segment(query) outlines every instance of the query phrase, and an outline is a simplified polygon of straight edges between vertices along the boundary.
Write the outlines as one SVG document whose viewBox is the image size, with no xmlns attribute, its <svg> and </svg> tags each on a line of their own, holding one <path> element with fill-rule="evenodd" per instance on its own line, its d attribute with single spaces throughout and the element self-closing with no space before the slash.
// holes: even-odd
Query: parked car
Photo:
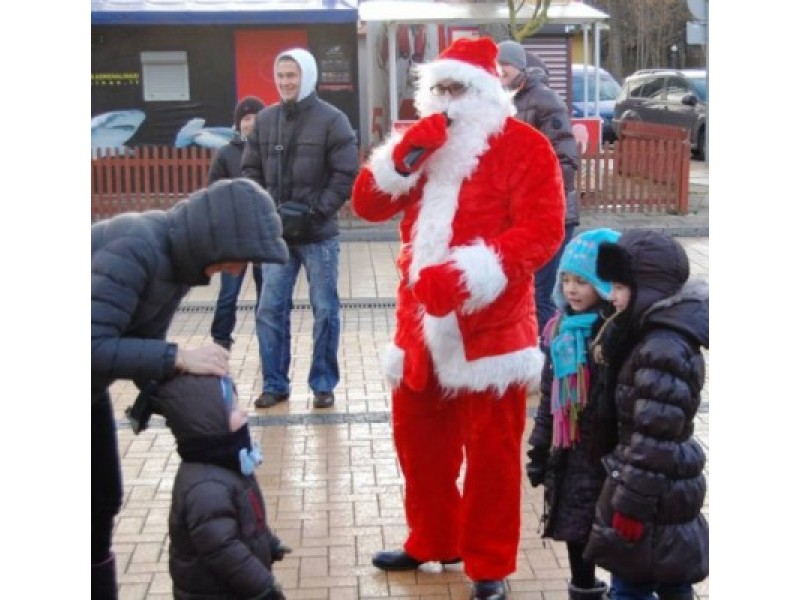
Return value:
<svg viewBox="0 0 800 600">
<path fill-rule="evenodd" d="M 599 115 L 602 119 L 602 142 L 614 142 L 617 138 L 612 122 L 615 101 L 621 89 L 620 85 L 607 70 L 590 65 L 586 67 L 581 63 L 574 63 L 572 67 L 571 75 L 572 87 L 572 118 L 594 117 L 598 114 L 595 108 L 595 73 L 599 71 L 599 104 L 598 102 Z M 588 86 L 584 87 L 584 73 L 588 74 Z M 584 89 L 588 90 L 588 103 L 584 102 Z"/>
<path fill-rule="evenodd" d="M 706 70 L 647 69 L 638 71 L 626 78 L 617 99 L 614 110 L 613 125 L 618 136 L 622 122 L 633 119 L 645 122 L 679 126 L 688 129 L 693 152 L 698 158 L 704 158 L 706 153 L 706 121 L 708 102 Z"/>
</svg>

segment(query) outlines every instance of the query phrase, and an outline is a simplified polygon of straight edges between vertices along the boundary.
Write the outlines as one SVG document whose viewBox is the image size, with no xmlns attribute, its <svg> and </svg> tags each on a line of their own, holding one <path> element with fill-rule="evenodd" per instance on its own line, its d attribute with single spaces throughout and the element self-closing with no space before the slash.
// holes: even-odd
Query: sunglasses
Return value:
<svg viewBox="0 0 800 600">
<path fill-rule="evenodd" d="M 467 90 L 469 86 L 459 82 L 455 82 L 447 86 L 436 84 L 430 88 L 430 92 L 435 96 L 444 96 L 446 92 L 452 97 L 458 97 L 464 94 Z"/>
</svg>

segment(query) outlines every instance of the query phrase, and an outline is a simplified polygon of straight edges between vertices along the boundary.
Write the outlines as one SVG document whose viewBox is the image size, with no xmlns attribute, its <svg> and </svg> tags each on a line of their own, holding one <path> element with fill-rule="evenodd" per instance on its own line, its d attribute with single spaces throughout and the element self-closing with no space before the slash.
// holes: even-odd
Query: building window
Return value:
<svg viewBox="0 0 800 600">
<path fill-rule="evenodd" d="M 183 51 L 147 51 L 141 53 L 143 88 L 144 101 L 189 101 L 189 82 L 187 53 Z"/>
</svg>

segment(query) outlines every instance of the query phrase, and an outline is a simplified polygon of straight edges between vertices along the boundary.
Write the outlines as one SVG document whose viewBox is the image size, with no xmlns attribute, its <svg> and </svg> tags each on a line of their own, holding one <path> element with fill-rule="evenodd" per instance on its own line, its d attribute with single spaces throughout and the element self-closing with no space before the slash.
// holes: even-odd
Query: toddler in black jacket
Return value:
<svg viewBox="0 0 800 600">
<path fill-rule="evenodd" d="M 271 571 L 272 563 L 291 551 L 271 531 L 267 523 L 265 503 L 253 470 L 262 460 L 259 446 L 251 442 L 246 414 L 238 408 L 235 386 L 229 377 L 181 375 L 156 387 L 152 395 L 152 412 L 163 414 L 175 438 L 182 461 L 175 478 L 169 521 L 170 551 L 169 568 L 176 600 L 285 600 L 284 596 Z"/>
</svg>

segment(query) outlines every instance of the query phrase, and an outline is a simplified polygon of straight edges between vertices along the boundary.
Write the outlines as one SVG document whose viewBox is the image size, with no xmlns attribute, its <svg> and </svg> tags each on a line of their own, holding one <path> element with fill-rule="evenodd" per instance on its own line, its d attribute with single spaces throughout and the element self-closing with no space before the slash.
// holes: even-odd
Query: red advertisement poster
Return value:
<svg viewBox="0 0 800 600">
<path fill-rule="evenodd" d="M 275 58 L 281 51 L 294 47 L 308 48 L 307 32 L 303 29 L 282 29 L 278 30 L 249 29 L 237 31 L 235 35 L 237 95 L 238 99 L 250 95 L 259 97 L 268 105 L 280 100 L 274 79 L 273 67 Z"/>
</svg>

